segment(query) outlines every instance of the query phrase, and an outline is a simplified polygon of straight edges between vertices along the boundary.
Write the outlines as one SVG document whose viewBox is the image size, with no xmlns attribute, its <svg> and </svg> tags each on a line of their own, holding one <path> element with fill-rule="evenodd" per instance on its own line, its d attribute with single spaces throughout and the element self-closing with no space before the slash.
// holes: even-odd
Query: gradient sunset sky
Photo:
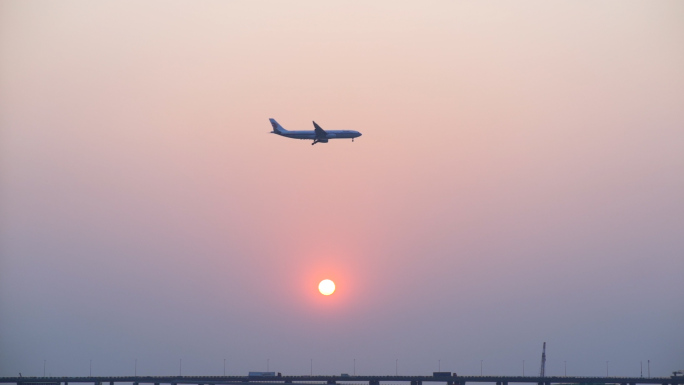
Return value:
<svg viewBox="0 0 684 385">
<path fill-rule="evenodd" d="M 136 358 L 138 375 L 177 375 L 181 358 L 184 375 L 222 375 L 225 358 L 229 375 L 268 369 L 293 374 L 316 374 L 353 373 L 384 374 L 404 374 L 428 374 L 439 369 L 467 374 L 506 374 L 538 374 L 542 343 L 547 342 L 547 375 L 597 375 L 611 375 L 638 376 L 649 359 L 653 377 L 684 368 L 684 1 L 24 1 L 0 0 L 0 376 L 43 375 L 66 376 L 94 375 L 132 375 Z M 313 129 L 312 119 L 326 129 L 354 129 L 364 134 L 354 142 L 342 140 L 317 145 L 271 135 L 270 117 L 290 130 Z M 318 294 L 317 285 L 325 277 L 334 280 L 338 289 L 330 298 Z"/>
</svg>

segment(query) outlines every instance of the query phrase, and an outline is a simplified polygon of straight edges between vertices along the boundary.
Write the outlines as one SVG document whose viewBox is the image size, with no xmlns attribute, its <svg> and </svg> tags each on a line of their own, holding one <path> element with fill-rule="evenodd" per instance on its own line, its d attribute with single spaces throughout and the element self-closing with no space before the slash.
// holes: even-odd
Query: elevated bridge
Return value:
<svg viewBox="0 0 684 385">
<path fill-rule="evenodd" d="M 498 385 L 526 384 L 549 385 L 563 384 L 600 385 L 612 384 L 619 385 L 684 385 L 684 376 L 660 377 L 647 378 L 643 377 L 588 377 L 566 376 L 459 376 L 455 375 L 449 376 L 442 375 L 438 376 L 371 376 L 343 375 L 333 376 L 321 375 L 299 376 L 288 376 L 279 374 L 275 376 L 99 376 L 77 377 L 0 377 L 0 384 L 33 385 L 79 385 L 83 383 L 98 385 L 116 385 L 122 383 L 137 385 L 248 385 L 304 385 L 381 385 L 381 383 L 391 383 L 404 382 L 411 385 L 425 385 L 422 383 L 442 383 L 446 385 L 465 385 L 469 383 L 494 383 Z"/>
</svg>

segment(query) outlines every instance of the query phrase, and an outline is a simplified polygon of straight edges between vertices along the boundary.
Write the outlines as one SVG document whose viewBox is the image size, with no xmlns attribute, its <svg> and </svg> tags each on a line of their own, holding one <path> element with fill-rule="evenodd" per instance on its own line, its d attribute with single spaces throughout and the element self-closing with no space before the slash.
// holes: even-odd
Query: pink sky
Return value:
<svg viewBox="0 0 684 385">
<path fill-rule="evenodd" d="M 481 359 L 487 374 L 520 374 L 523 359 L 529 374 L 537 372 L 542 342 L 548 342 L 547 375 L 562 375 L 565 360 L 572 375 L 604 375 L 607 360 L 612 375 L 639 375 L 640 361 L 651 360 L 654 376 L 684 368 L 684 5 L 680 1 L 357 2 L 1 1 L 0 14 L 0 375 L 42 375 L 43 359 L 53 375 L 85 375 L 91 358 L 98 374 L 130 374 L 137 358 L 139 374 L 174 374 L 181 358 L 185 374 L 222 374 L 224 357 L 231 375 L 269 368 L 289 374 L 307 374 L 312 357 L 316 374 L 350 372 L 355 358 L 359 374 L 392 374 L 399 358 L 401 374 L 425 374 L 440 369 L 479 375 Z M 289 129 L 312 129 L 312 119 L 326 129 L 354 129 L 364 133 L 358 140 L 315 145 L 270 135 L 270 117 Z M 337 283 L 335 295 L 323 298 L 315 288 L 326 277 Z"/>
</svg>

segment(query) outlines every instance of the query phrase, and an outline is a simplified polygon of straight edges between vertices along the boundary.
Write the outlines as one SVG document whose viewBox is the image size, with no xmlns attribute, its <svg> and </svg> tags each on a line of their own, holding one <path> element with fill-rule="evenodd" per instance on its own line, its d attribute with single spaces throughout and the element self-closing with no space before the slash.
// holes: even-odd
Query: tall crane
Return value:
<svg viewBox="0 0 684 385">
<path fill-rule="evenodd" d="M 545 377 L 545 369 L 546 357 L 545 350 L 546 346 L 546 342 L 544 342 L 543 345 L 543 349 L 541 361 L 540 377 Z"/>
</svg>

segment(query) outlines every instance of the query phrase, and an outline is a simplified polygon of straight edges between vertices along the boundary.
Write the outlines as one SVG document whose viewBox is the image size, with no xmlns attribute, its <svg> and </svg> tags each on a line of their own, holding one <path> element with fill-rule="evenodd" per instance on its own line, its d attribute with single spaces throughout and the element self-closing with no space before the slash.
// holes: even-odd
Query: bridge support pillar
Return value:
<svg viewBox="0 0 684 385">
<path fill-rule="evenodd" d="M 369 385 L 380 385 L 380 381 L 378 380 L 370 380 L 369 383 Z"/>
<path fill-rule="evenodd" d="M 410 384 L 413 385 L 422 385 L 422 381 L 411 381 Z"/>
</svg>

